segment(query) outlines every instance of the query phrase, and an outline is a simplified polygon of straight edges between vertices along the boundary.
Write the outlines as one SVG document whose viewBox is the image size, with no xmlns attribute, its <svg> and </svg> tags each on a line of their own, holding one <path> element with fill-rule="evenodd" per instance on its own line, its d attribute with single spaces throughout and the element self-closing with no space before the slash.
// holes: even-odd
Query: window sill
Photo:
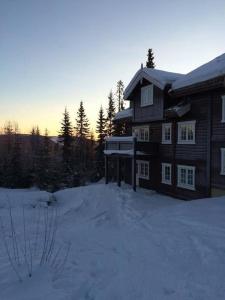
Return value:
<svg viewBox="0 0 225 300">
<path fill-rule="evenodd" d="M 184 185 L 178 184 L 177 187 L 179 188 L 186 189 L 194 191 L 196 191 L 195 187 L 191 186 Z"/>
<path fill-rule="evenodd" d="M 139 175 L 138 179 L 139 178 L 140 179 L 149 180 L 149 177 L 146 177 Z"/>
<path fill-rule="evenodd" d="M 173 143 L 170 141 L 162 141 L 161 144 L 171 145 Z"/>
<path fill-rule="evenodd" d="M 140 105 L 141 108 L 151 106 L 154 104 L 152 103 L 153 104 Z"/>
<path fill-rule="evenodd" d="M 177 144 L 180 145 L 194 145 L 197 143 L 195 141 L 191 142 L 185 141 L 178 141 Z"/>
<path fill-rule="evenodd" d="M 171 187 L 172 183 L 168 181 L 169 182 L 165 181 L 160 182 L 163 184 L 170 185 Z"/>
<path fill-rule="evenodd" d="M 225 173 L 221 172 L 220 173 L 221 176 L 225 176 Z"/>
</svg>

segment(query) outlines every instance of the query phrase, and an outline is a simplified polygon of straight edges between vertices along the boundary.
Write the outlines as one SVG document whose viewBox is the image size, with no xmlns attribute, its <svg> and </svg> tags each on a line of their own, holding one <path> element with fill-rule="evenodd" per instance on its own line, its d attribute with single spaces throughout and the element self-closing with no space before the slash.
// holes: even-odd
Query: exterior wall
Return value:
<svg viewBox="0 0 225 300">
<path fill-rule="evenodd" d="M 137 160 L 145 160 L 149 161 L 149 172 L 150 176 L 149 180 L 139 179 L 140 187 L 152 189 L 156 190 L 161 193 L 167 194 L 182 199 L 194 199 L 207 197 L 211 195 L 214 196 L 225 195 L 225 176 L 220 174 L 221 170 L 221 148 L 225 148 L 225 123 L 221 123 L 222 115 L 222 102 L 221 95 L 225 95 L 225 89 L 220 89 L 192 95 L 186 98 L 178 98 L 174 99 L 174 103 L 185 100 L 191 103 L 191 110 L 184 117 L 173 119 L 162 119 L 163 106 L 164 96 L 162 91 L 155 87 L 155 91 L 154 106 L 140 108 L 140 92 L 141 84 L 135 88 L 132 96 L 134 111 L 134 116 L 132 126 L 140 125 L 149 126 L 149 130 L 150 142 L 137 142 L 137 150 L 145 152 L 150 155 L 138 156 Z M 195 166 L 195 190 L 191 190 L 183 188 L 177 187 L 177 165 Z M 183 121 L 196 121 L 195 130 L 195 144 L 178 144 L 178 123 Z M 170 163 L 172 167 L 172 180 L 171 185 L 162 183 L 161 163 Z M 162 144 L 162 124 L 165 123 L 172 123 L 172 144 Z M 124 181 L 131 184 L 131 160 L 128 159 L 124 161 Z M 146 81 L 142 84 L 148 84 Z"/>
<path fill-rule="evenodd" d="M 223 89 L 213 93 L 212 98 L 212 135 L 211 143 L 212 145 L 211 171 L 211 179 L 212 195 L 218 195 L 222 194 L 225 195 L 225 175 L 220 175 L 221 167 L 221 148 L 225 148 L 225 123 L 221 123 L 222 117 L 222 103 L 221 96 L 225 94 L 225 89 Z"/>
<path fill-rule="evenodd" d="M 154 95 L 153 105 L 151 105 L 143 107 L 140 106 L 141 102 L 141 87 L 145 86 L 151 83 L 144 79 L 142 85 L 139 83 L 134 90 L 130 98 L 130 99 L 133 104 L 133 108 L 134 112 L 133 121 L 136 122 L 147 122 L 155 120 L 162 120 L 163 118 L 163 111 L 164 105 L 163 107 L 164 99 L 164 92 L 157 87 L 155 85 L 153 93 Z"/>
</svg>

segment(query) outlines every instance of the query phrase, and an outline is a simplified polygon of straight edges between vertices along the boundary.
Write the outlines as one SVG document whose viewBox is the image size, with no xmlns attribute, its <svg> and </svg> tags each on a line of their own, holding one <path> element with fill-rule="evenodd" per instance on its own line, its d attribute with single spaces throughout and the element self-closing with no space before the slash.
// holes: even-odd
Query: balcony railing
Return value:
<svg viewBox="0 0 225 300">
<path fill-rule="evenodd" d="M 121 137 L 123 136 L 118 137 L 114 136 L 115 137 L 107 137 L 105 140 L 105 154 L 122 154 L 133 155 L 134 151 L 134 147 L 135 139 L 133 136 L 127 136 Z"/>
<path fill-rule="evenodd" d="M 117 137 L 115 136 L 113 137 L 107 137 L 105 140 L 105 149 L 104 153 L 107 155 L 114 155 L 118 154 L 123 155 L 131 155 L 129 156 L 138 155 L 157 155 L 158 151 L 158 143 L 150 142 L 152 141 L 146 142 L 138 142 L 135 137 L 131 136 L 121 136 Z"/>
</svg>

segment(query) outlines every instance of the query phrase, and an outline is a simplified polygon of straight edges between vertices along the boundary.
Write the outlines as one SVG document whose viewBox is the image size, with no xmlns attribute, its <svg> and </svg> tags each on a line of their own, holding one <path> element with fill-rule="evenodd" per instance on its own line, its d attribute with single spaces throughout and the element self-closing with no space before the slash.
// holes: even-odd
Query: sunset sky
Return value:
<svg viewBox="0 0 225 300">
<path fill-rule="evenodd" d="M 148 48 L 154 49 L 157 68 L 170 71 L 185 73 L 225 52 L 225 0 L 204 1 L 184 0 L 123 0 L 94 0 L 0 0 L 0 128 L 8 120 L 18 121 L 22 132 L 28 132 L 33 125 L 39 124 L 41 129 L 48 128 L 51 135 L 57 134 L 64 107 L 68 107 L 73 123 L 80 100 L 84 101 L 86 111 L 91 123 L 91 128 L 95 129 L 95 122 L 100 105 L 107 106 L 107 96 L 111 88 L 115 88 L 116 83 L 120 78 L 126 85 L 142 63 L 145 63 Z"/>
</svg>

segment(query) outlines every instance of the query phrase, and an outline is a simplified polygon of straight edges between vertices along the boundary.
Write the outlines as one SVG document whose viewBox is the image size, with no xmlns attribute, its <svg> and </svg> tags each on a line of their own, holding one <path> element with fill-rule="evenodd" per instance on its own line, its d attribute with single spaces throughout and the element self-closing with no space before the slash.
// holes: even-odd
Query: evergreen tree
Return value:
<svg viewBox="0 0 225 300">
<path fill-rule="evenodd" d="M 24 186 L 23 177 L 22 162 L 22 158 L 21 143 L 20 138 L 18 134 L 18 128 L 16 128 L 16 130 L 13 134 L 13 138 L 10 150 L 7 154 L 5 159 L 5 163 L 4 170 L 5 168 L 4 181 L 4 186 L 12 188 L 19 188 Z"/>
<path fill-rule="evenodd" d="M 45 133 L 45 134 L 39 147 L 38 160 L 37 168 L 36 173 L 36 182 L 41 189 L 43 189 L 47 190 L 49 187 L 51 182 L 50 169 L 51 160 L 50 151 L 50 139 L 48 135 L 48 131 L 46 128 Z"/>
<path fill-rule="evenodd" d="M 82 100 L 80 103 L 80 106 L 77 112 L 76 124 L 75 128 L 76 134 L 77 137 L 84 138 L 88 138 L 90 131 L 89 126 L 89 122 L 87 117 L 85 111 Z"/>
<path fill-rule="evenodd" d="M 104 114 L 104 112 L 102 106 L 101 106 L 99 111 L 96 129 L 97 137 L 96 157 L 96 160 L 97 176 L 100 178 L 104 176 L 104 141 L 106 134 L 106 120 Z"/>
<path fill-rule="evenodd" d="M 73 144 L 73 140 L 72 131 L 73 133 L 72 125 L 71 123 L 69 114 L 66 108 L 63 114 L 63 119 L 61 123 L 61 128 L 59 134 L 59 140 L 62 145 L 62 163 L 63 161 L 62 168 L 64 183 L 68 186 L 70 186 L 73 180 L 72 178 L 73 170 L 73 153 L 72 148 Z"/>
<path fill-rule="evenodd" d="M 110 136 L 114 135 L 115 131 L 115 127 L 113 122 L 115 115 L 115 105 L 112 91 L 110 91 L 108 98 L 108 103 L 107 116 L 106 131 L 108 136 Z"/>
<path fill-rule="evenodd" d="M 39 155 L 41 143 L 40 136 L 40 131 L 38 126 L 33 126 L 30 133 L 30 144 L 31 148 L 30 155 L 30 168 L 29 172 L 30 176 L 30 182 L 34 185 L 39 184 L 36 182 L 37 178 L 37 172 L 39 160 Z"/>
<path fill-rule="evenodd" d="M 122 81 L 123 80 L 119 80 L 117 83 L 116 94 L 118 109 L 118 111 L 124 110 L 124 100 L 123 95 L 124 89 L 124 85 Z"/>
<path fill-rule="evenodd" d="M 150 49 L 148 49 L 148 52 L 146 66 L 148 68 L 155 68 L 154 57 L 153 51 L 150 47 Z"/>
</svg>

